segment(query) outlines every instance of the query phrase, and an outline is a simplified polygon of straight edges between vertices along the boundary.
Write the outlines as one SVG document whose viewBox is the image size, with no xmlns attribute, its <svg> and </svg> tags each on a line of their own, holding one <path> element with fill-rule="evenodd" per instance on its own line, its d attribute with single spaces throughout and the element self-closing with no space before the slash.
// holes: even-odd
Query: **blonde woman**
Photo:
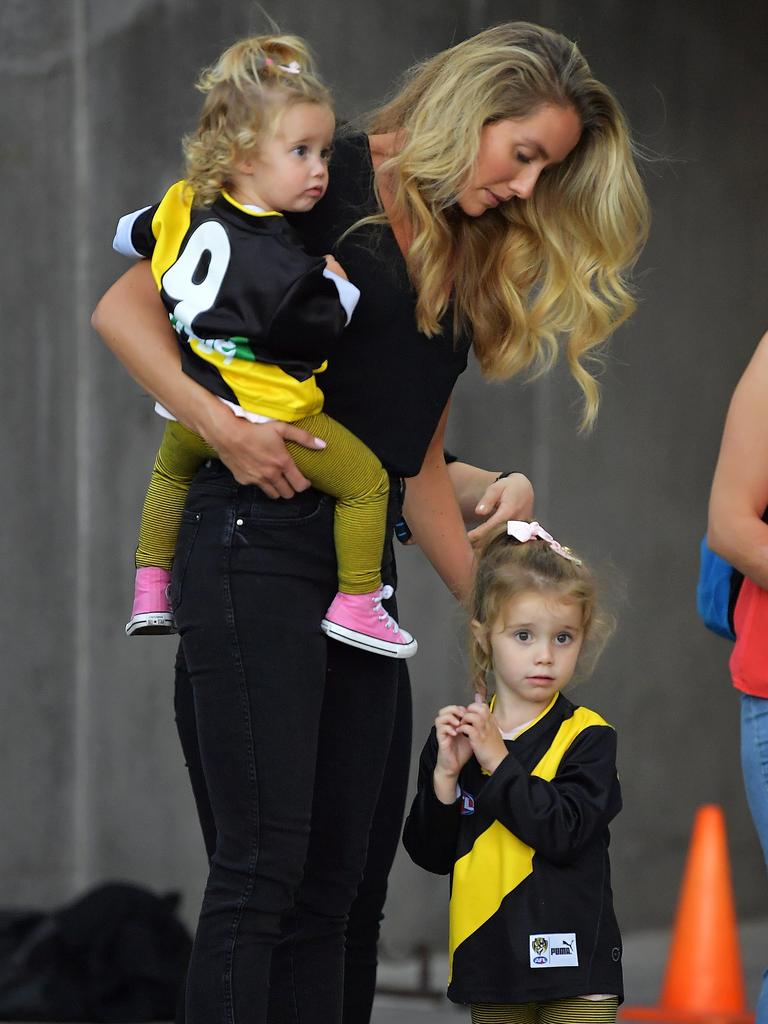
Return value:
<svg viewBox="0 0 768 1024">
<path fill-rule="evenodd" d="M 309 486 L 284 447 L 287 440 L 312 447 L 313 436 L 287 423 L 246 423 L 184 374 L 148 269 L 131 269 L 101 300 L 93 323 L 138 382 L 219 453 L 192 484 L 176 551 L 171 599 L 182 640 L 176 682 L 180 727 L 212 862 L 188 980 L 187 1019 L 192 1022 L 339 1022 L 342 1018 L 342 976 L 347 918 L 364 871 L 369 834 L 378 877 L 364 879 L 366 926 L 353 911 L 356 991 L 348 993 L 346 1022 L 366 1020 L 372 983 L 371 944 L 402 807 L 403 771 L 409 740 L 407 708 L 398 705 L 398 664 L 344 645 L 327 643 L 317 624 L 336 586 L 331 501 Z M 397 517 L 398 479 L 407 478 L 406 516 L 414 536 L 451 590 L 462 599 L 469 591 L 474 557 L 461 514 L 486 514 L 486 528 L 523 516 L 531 494 L 525 478 L 444 463 L 443 440 L 451 392 L 472 346 L 489 378 L 548 367 L 561 346 L 584 397 L 584 422 L 594 421 L 599 397 L 587 357 L 634 309 L 624 276 L 645 240 L 648 214 L 623 115 L 608 89 L 595 80 L 575 44 L 547 29 L 517 22 L 490 29 L 413 68 L 397 98 L 373 116 L 368 133 L 336 137 L 327 193 L 310 214 L 291 218 L 310 253 L 334 252 L 362 297 L 323 378 L 327 411 L 368 445 L 391 475 L 390 518 Z M 381 570 L 385 581 L 393 582 L 393 553 L 388 545 Z"/>
</svg>

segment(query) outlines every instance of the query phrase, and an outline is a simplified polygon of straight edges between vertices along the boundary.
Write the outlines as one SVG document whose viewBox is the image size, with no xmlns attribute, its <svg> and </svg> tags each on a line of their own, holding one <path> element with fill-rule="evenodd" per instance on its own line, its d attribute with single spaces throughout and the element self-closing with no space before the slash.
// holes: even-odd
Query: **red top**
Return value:
<svg viewBox="0 0 768 1024">
<path fill-rule="evenodd" d="M 733 684 L 737 689 L 754 696 L 768 698 L 768 591 L 762 589 L 750 579 L 744 578 L 734 612 L 734 625 L 737 639 L 729 662 Z"/>
</svg>

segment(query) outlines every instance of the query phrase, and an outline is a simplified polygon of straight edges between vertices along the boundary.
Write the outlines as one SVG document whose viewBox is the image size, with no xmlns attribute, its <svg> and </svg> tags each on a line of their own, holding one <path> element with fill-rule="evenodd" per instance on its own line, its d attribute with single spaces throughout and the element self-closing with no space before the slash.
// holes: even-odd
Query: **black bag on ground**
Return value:
<svg viewBox="0 0 768 1024">
<path fill-rule="evenodd" d="M 158 896 L 145 889 L 128 884 L 110 883 L 98 887 L 55 912 L 0 910 L 0 1021 L 110 1022 L 148 1022 L 173 1020 L 191 948 L 191 936 L 176 915 L 178 894 Z"/>
</svg>

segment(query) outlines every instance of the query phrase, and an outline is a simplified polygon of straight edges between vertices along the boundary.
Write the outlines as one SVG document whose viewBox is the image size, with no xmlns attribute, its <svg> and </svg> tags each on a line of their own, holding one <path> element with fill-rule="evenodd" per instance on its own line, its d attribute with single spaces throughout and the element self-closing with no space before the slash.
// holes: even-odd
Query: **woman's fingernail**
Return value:
<svg viewBox="0 0 768 1024">
<path fill-rule="evenodd" d="M 323 449 L 326 447 L 326 442 L 320 438 L 316 437 L 314 439 L 316 448 Z"/>
<path fill-rule="evenodd" d="M 486 510 L 486 505 L 484 504 L 479 504 L 477 507 L 477 511 L 480 513 L 484 513 Z"/>
<path fill-rule="evenodd" d="M 484 702 L 483 701 L 482 695 L 476 692 L 474 695 L 475 702 L 480 703 Z"/>
</svg>

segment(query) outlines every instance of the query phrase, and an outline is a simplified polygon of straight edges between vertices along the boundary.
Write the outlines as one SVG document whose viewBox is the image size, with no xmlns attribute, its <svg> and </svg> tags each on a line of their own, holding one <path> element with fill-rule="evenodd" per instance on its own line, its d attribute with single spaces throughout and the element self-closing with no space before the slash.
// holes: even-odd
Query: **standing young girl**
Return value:
<svg viewBox="0 0 768 1024">
<path fill-rule="evenodd" d="M 113 245 L 126 256 L 150 258 L 154 278 L 178 338 L 185 372 L 228 404 L 237 415 L 257 424 L 276 419 L 291 422 L 315 435 L 316 447 L 289 446 L 296 464 L 317 487 L 336 498 L 334 531 L 340 588 L 322 621 L 322 630 L 337 640 L 391 657 L 412 657 L 418 645 L 380 605 L 392 592 L 380 579 L 390 481 L 379 460 L 354 434 L 322 412 L 323 396 L 315 377 L 327 367 L 326 357 L 353 313 L 359 294 L 335 259 L 309 256 L 282 213 L 308 213 L 325 194 L 335 122 L 329 92 L 316 76 L 307 46 L 295 36 L 260 36 L 237 41 L 202 75 L 197 85 L 207 95 L 196 130 L 185 139 L 186 179 L 170 187 L 160 203 L 121 217 Z M 175 632 L 169 596 L 170 574 L 184 505 L 192 479 L 204 461 L 217 456 L 212 447 L 158 406 L 169 421 L 156 459 L 144 507 L 136 559 L 135 596 L 127 635 Z"/>
<path fill-rule="evenodd" d="M 595 581 L 586 566 L 536 523 L 513 521 L 489 543 L 480 558 L 472 601 L 471 656 L 475 701 L 468 706 L 451 705 L 441 709 L 420 758 L 419 788 L 405 826 L 404 843 L 413 861 L 431 872 L 452 875 L 450 907 L 450 999 L 471 1005 L 471 1019 L 478 1024 L 554 1024 L 581 1021 L 614 1021 L 622 996 L 621 939 L 611 900 L 608 825 L 621 808 L 614 729 L 596 713 L 574 704 L 562 695 L 586 650 L 605 638 L 607 621 L 596 613 Z M 493 674 L 494 694 L 486 704 L 486 676 Z"/>
</svg>

